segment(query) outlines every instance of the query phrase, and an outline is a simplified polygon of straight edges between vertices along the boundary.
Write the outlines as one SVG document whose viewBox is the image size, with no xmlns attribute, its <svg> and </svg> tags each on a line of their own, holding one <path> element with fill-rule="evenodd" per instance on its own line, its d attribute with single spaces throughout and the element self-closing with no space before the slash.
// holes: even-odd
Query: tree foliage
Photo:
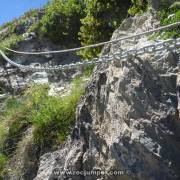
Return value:
<svg viewBox="0 0 180 180">
<path fill-rule="evenodd" d="M 161 9 L 158 13 L 158 15 L 160 22 L 162 25 L 166 25 L 174 23 L 180 21 L 180 3 L 178 2 L 173 3 L 171 6 L 168 6 L 168 3 L 165 8 Z M 164 33 L 159 36 L 164 39 L 172 38 L 172 37 L 176 38 L 180 37 L 180 31 L 179 27 L 175 27 L 175 28 L 168 30 L 164 31 Z"/>
<path fill-rule="evenodd" d="M 14 23 L 7 24 L 8 28 L 8 32 L 4 34 L 4 38 L 0 38 L 3 42 L 5 38 L 10 37 L 12 34 L 19 35 L 18 27 L 25 27 L 27 32 L 36 32 L 38 37 L 47 38 L 60 45 L 66 47 L 64 48 L 74 47 L 82 45 L 87 45 L 109 40 L 111 36 L 113 31 L 119 26 L 121 22 L 127 15 L 127 11 L 131 4 L 131 0 L 50 0 L 48 4 L 44 8 L 41 14 L 40 11 L 32 11 L 24 15 L 24 17 L 28 17 L 32 15 L 38 21 L 31 21 L 34 22 L 26 27 L 27 20 L 23 19 Z M 100 48 L 94 48 L 81 51 L 79 53 L 83 58 L 87 58 L 89 59 L 95 56 L 100 52 Z M 5 35 L 8 33 L 8 36 Z M 18 28 L 14 28 L 17 26 Z M 11 45 L 14 46 L 14 44 Z"/>
<path fill-rule="evenodd" d="M 132 6 L 128 11 L 129 14 L 135 16 L 133 15 L 140 14 L 146 11 L 148 7 L 148 3 L 147 0 L 131 0 L 132 2 Z"/>
<path fill-rule="evenodd" d="M 118 26 L 121 22 L 123 18 L 125 18 L 127 14 L 127 10 L 130 4 L 130 2 L 126 0 L 85 0 L 85 4 L 86 6 L 84 11 L 85 11 L 86 16 L 83 18 L 81 20 L 82 25 L 80 29 L 79 36 L 79 41 L 80 39 L 82 45 L 88 45 L 100 42 L 107 40 L 111 37 L 112 33 Z M 83 56 L 85 58 L 92 58 L 90 57 L 95 56 L 100 52 L 100 48 L 95 48 L 97 49 L 89 49 L 81 50 L 79 54 Z"/>
<path fill-rule="evenodd" d="M 45 10 L 45 14 L 42 18 L 42 19 L 39 23 L 40 29 L 40 33 L 44 36 L 51 38 L 54 42 L 56 42 L 60 43 L 64 45 L 68 45 L 71 41 L 71 45 L 79 43 L 78 42 L 78 34 L 80 27 L 80 18 L 81 18 L 83 14 L 82 9 L 83 4 L 81 0 L 52 0 L 47 6 Z"/>
</svg>

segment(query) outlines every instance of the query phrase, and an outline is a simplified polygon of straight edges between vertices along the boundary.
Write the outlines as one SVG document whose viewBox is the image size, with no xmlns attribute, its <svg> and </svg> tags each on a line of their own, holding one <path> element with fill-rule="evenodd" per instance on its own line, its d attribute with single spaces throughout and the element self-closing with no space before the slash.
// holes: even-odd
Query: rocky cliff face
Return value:
<svg viewBox="0 0 180 180">
<path fill-rule="evenodd" d="M 133 57 L 119 62 L 115 60 L 110 64 L 99 65 L 95 70 L 90 82 L 86 89 L 86 93 L 78 107 L 77 112 L 77 122 L 72 134 L 68 141 L 56 152 L 46 154 L 42 156 L 38 173 L 35 180 L 59 179 L 88 180 L 101 180 L 138 179 L 145 180 L 150 179 L 155 180 L 164 179 L 171 180 L 180 179 L 180 158 L 179 154 L 180 150 L 180 123 L 178 106 L 179 88 L 177 84 L 179 54 L 173 51 L 165 50 L 149 54 L 145 54 L 139 57 Z M 113 38 L 121 36 L 125 34 L 131 34 L 147 30 L 158 25 L 158 23 L 152 15 L 147 14 L 141 17 L 132 18 L 125 20 L 119 29 L 114 33 Z M 80 171 L 87 170 L 124 170 L 124 174 L 120 176 L 107 175 L 91 176 L 56 175 L 55 172 L 60 172 L 64 170 L 76 170 Z M 119 46 L 123 49 L 127 49 L 133 46 L 142 46 L 149 43 L 148 37 L 142 37 L 123 42 Z"/>
</svg>

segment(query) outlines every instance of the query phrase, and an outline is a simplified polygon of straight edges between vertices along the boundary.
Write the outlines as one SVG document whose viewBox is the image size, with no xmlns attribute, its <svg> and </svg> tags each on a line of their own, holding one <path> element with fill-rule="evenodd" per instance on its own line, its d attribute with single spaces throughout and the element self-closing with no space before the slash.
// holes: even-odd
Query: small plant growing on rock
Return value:
<svg viewBox="0 0 180 180">
<path fill-rule="evenodd" d="M 132 6 L 128 11 L 129 14 L 133 16 L 137 14 L 141 14 L 146 11 L 147 11 L 148 5 L 147 1 L 145 0 L 131 0 L 132 2 Z"/>
</svg>

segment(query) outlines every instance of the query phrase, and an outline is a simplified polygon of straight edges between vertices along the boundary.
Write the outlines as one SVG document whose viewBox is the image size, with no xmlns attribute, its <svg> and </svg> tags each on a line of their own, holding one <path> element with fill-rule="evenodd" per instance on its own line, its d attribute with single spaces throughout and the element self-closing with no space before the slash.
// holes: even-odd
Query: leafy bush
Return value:
<svg viewBox="0 0 180 180">
<path fill-rule="evenodd" d="M 56 97 L 48 96 L 49 86 L 47 85 L 33 85 L 25 91 L 21 97 L 17 98 L 9 98 L 6 103 L 7 112 L 5 115 L 4 120 L 1 121 L 0 126 L 1 131 L 0 136 L 1 142 L 0 140 L 1 149 L 6 149 L 10 148 L 10 151 L 6 151 L 5 154 L 7 155 L 11 154 L 16 149 L 14 145 L 22 138 L 20 134 L 26 130 L 30 126 L 35 127 L 34 135 L 34 139 L 35 143 L 41 147 L 51 148 L 55 145 L 61 142 L 66 138 L 69 133 L 71 128 L 75 121 L 75 113 L 77 104 L 82 93 L 84 88 L 81 86 L 83 82 L 79 80 L 77 81 L 73 81 L 73 87 L 70 95 L 62 97 Z"/>
<path fill-rule="evenodd" d="M 23 40 L 24 39 L 23 36 L 19 35 L 18 37 L 16 34 L 12 34 L 12 36 L 9 36 L 11 37 L 5 39 L 5 40 L 1 42 L 1 45 L 9 48 L 13 47 L 17 47 L 19 42 Z"/>
<path fill-rule="evenodd" d="M 46 147 L 50 147 L 54 144 L 57 144 L 57 141 L 64 141 L 67 136 L 69 133 L 71 128 L 74 124 L 75 120 L 75 112 L 77 104 L 79 100 L 79 98 L 82 94 L 82 87 L 77 84 L 76 84 L 72 90 L 71 94 L 67 96 L 59 98 L 50 96 L 47 95 L 47 90 L 45 94 L 44 92 L 43 94 L 41 90 L 35 88 L 31 94 L 34 101 L 34 105 L 35 107 L 31 113 L 31 122 L 35 125 L 36 129 L 35 134 L 35 141 L 42 146 Z"/>
<path fill-rule="evenodd" d="M 39 35 L 36 37 L 41 37 L 50 38 L 54 42 L 63 46 L 67 48 L 82 45 L 87 45 L 96 43 L 108 40 L 111 36 L 113 31 L 119 26 L 123 18 L 125 18 L 127 14 L 127 9 L 131 6 L 130 0 L 90 0 L 51 0 L 45 7 L 44 14 L 42 14 L 42 17 L 38 15 L 38 10 L 32 10 L 26 13 L 22 17 L 4 25 L 1 29 L 8 28 L 8 31 L 4 33 L 0 38 L 0 42 L 7 43 L 11 46 L 15 46 L 18 41 L 15 40 L 15 34 L 19 39 L 19 35 L 22 35 L 22 31 L 24 34 L 24 27 L 26 32 L 35 32 Z M 78 55 L 80 55 L 84 58 L 88 58 L 89 59 L 96 55 L 100 52 L 101 48 L 97 48 L 95 49 L 86 49 L 79 52 Z M 32 23 L 29 24 L 28 18 L 30 18 Z M 8 42 L 5 40 L 8 39 Z"/>
<path fill-rule="evenodd" d="M 7 157 L 5 155 L 1 154 L 0 154 L 0 179 L 2 179 L 2 177 L 5 172 L 5 166 L 7 161 Z"/>
<path fill-rule="evenodd" d="M 13 35 L 15 34 L 18 35 L 25 33 L 27 29 L 31 27 L 31 25 L 35 24 L 36 20 L 37 22 L 38 16 L 38 9 L 35 9 L 31 10 L 27 11 L 29 12 L 24 13 L 24 15 L 17 19 L 11 20 L 13 21 L 8 22 L 1 26 L 0 27 L 0 31 L 3 30 L 5 30 L 6 31 L 2 33 L 0 37 L 0 41 L 2 41 L 6 39 L 4 38 L 9 38 Z M 22 28 L 23 27 L 25 28 Z"/>
<path fill-rule="evenodd" d="M 129 14 L 135 16 L 133 15 L 144 13 L 146 10 L 147 12 L 148 4 L 146 0 L 131 0 L 133 5 L 132 6 L 128 11 Z"/>
<path fill-rule="evenodd" d="M 4 92 L 4 90 L 1 86 L 0 88 L 0 94 L 3 94 Z"/>
<path fill-rule="evenodd" d="M 117 0 L 113 1 L 101 0 L 85 0 L 86 7 L 85 8 L 85 12 L 86 16 L 82 19 L 81 20 L 82 25 L 80 29 L 79 36 L 79 41 L 80 39 L 82 45 L 88 45 L 108 40 L 111 36 L 113 31 L 119 26 L 121 22 L 127 15 L 127 10 L 130 6 L 130 2 L 126 0 Z M 79 56 L 80 55 L 84 58 L 85 58 L 89 59 L 96 55 L 100 52 L 101 48 L 92 48 L 90 49 L 86 49 L 79 52 Z"/>
<path fill-rule="evenodd" d="M 73 45 L 78 43 L 78 34 L 80 27 L 80 18 L 82 17 L 83 13 L 82 9 L 83 5 L 83 1 L 79 0 L 52 0 L 47 6 L 45 10 L 45 14 L 42 18 L 42 20 L 33 28 L 35 29 L 39 28 L 39 34 L 42 36 L 48 37 L 55 42 L 58 43 L 65 45 Z"/>
<path fill-rule="evenodd" d="M 90 77 L 93 72 L 94 68 L 95 68 L 95 64 L 90 64 L 92 65 L 89 65 L 84 68 L 83 75 L 86 77 Z"/>
<path fill-rule="evenodd" d="M 5 50 L 3 47 L 12 48 L 17 48 L 20 42 L 22 42 L 24 39 L 25 38 L 21 35 L 12 34 L 11 36 L 2 41 L 0 41 L 1 45 L 0 43 L 0 49 L 3 49 L 1 50 L 6 51 L 7 55 L 12 54 L 11 52 Z"/>
<path fill-rule="evenodd" d="M 22 94 L 18 97 L 15 98 L 13 97 L 8 98 L 6 102 L 6 107 L 7 111 L 0 123 L 0 178 L 5 171 L 5 167 L 7 160 L 6 156 L 11 155 L 16 149 L 17 144 L 21 139 L 23 135 L 22 133 L 29 127 L 33 126 L 35 128 L 34 132 L 34 142 L 37 146 L 41 148 L 42 152 L 47 148 L 51 149 L 59 144 L 66 139 L 69 134 L 71 129 L 75 122 L 75 111 L 81 95 L 83 94 L 84 89 L 82 80 L 78 79 L 72 82 L 73 86 L 71 94 L 67 95 L 63 97 L 53 97 L 48 95 L 49 85 L 33 85 L 29 88 Z"/>
<path fill-rule="evenodd" d="M 20 42 L 24 40 L 23 34 L 30 28 L 36 24 L 36 20 L 37 22 L 39 17 L 38 13 L 38 9 L 34 9 L 27 12 L 22 16 L 18 19 L 14 19 L 13 21 L 3 24 L 5 25 L 0 26 L 0 31 L 2 31 L 0 38 L 0 45 L 1 43 L 0 49 L 1 47 L 2 46 L 7 46 L 5 47 L 12 48 L 17 48 L 19 43 Z M 7 50 L 8 55 L 10 54 Z"/>
<path fill-rule="evenodd" d="M 180 21 L 180 3 L 176 2 L 170 6 L 165 5 L 167 6 L 162 9 L 163 10 L 158 11 L 158 17 L 160 21 L 161 25 L 166 25 L 174 23 Z M 179 27 L 174 28 L 169 30 L 166 30 L 162 33 L 158 32 L 160 33 L 156 33 L 150 38 L 152 39 L 156 39 L 157 37 L 162 39 L 166 39 L 174 37 L 175 38 L 176 38 L 180 37 L 180 31 Z"/>
<path fill-rule="evenodd" d="M 19 43 L 20 42 L 24 40 L 23 33 L 25 33 L 27 29 L 31 27 L 32 23 L 33 25 L 35 20 L 29 21 L 29 20 L 34 18 L 37 17 L 37 10 L 31 10 L 27 12 L 24 15 L 18 19 L 14 19 L 14 20 L 5 24 L 0 27 L 0 30 L 6 30 L 1 34 L 0 39 L 1 46 L 4 46 L 10 48 L 17 48 Z"/>
</svg>

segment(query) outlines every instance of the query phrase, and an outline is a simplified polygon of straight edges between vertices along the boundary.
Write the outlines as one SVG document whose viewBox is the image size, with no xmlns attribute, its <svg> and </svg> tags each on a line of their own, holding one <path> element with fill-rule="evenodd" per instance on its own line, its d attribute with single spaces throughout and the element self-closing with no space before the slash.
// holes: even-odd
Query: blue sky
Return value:
<svg viewBox="0 0 180 180">
<path fill-rule="evenodd" d="M 47 0 L 0 0 L 0 25 L 1 25 L 6 22 L 11 21 L 11 20 L 20 16 L 24 14 L 23 13 L 29 10 L 30 9 L 41 7 L 47 3 L 49 1 Z"/>
</svg>

